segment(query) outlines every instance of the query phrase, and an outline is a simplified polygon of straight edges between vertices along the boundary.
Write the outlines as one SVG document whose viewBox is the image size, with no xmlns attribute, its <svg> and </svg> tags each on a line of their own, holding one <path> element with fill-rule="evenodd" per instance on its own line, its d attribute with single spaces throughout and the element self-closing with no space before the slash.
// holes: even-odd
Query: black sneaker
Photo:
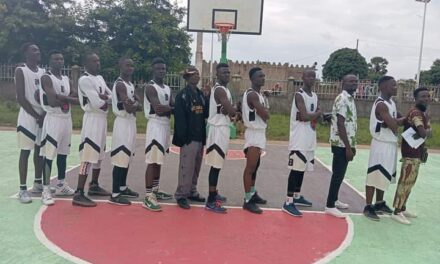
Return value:
<svg viewBox="0 0 440 264">
<path fill-rule="evenodd" d="M 363 214 L 369 219 L 375 221 L 379 221 L 380 219 L 376 212 L 375 208 L 371 205 L 366 205 L 364 208 Z"/>
<path fill-rule="evenodd" d="M 123 197 L 136 198 L 140 197 L 139 196 L 139 193 L 136 192 L 127 187 L 125 190 L 120 192 Z"/>
<path fill-rule="evenodd" d="M 267 203 L 267 200 L 266 200 L 262 198 L 258 195 L 258 192 L 255 192 L 253 196 L 251 197 L 250 202 L 257 204 L 263 204 L 263 205 Z"/>
<path fill-rule="evenodd" d="M 185 198 L 179 198 L 178 200 L 177 198 L 177 203 L 180 208 L 185 209 L 190 209 L 190 206 L 187 199 Z"/>
<path fill-rule="evenodd" d="M 257 204 L 250 201 L 248 202 L 245 201 L 243 205 L 243 209 L 248 211 L 252 213 L 258 214 L 262 214 L 263 212 L 263 210 L 259 208 L 259 206 Z"/>
<path fill-rule="evenodd" d="M 374 209 L 375 209 L 377 214 L 384 214 L 391 215 L 393 212 L 394 211 L 387 206 L 385 201 L 380 201 L 382 202 L 378 202 L 374 205 Z"/>
<path fill-rule="evenodd" d="M 108 202 L 112 204 L 119 205 L 128 206 L 126 205 L 131 205 L 131 202 L 127 199 L 122 196 L 122 193 L 121 193 L 115 197 L 111 196 Z"/>
<path fill-rule="evenodd" d="M 111 194 L 111 193 L 100 187 L 99 184 L 95 183 L 90 183 L 88 193 L 89 196 L 110 196 Z"/>
<path fill-rule="evenodd" d="M 82 191 L 76 191 L 74 195 L 72 201 L 72 205 L 76 206 L 89 207 L 94 207 L 98 205 L 93 201 L 87 197 L 86 197 Z"/>
<path fill-rule="evenodd" d="M 205 202 L 206 200 L 206 198 L 201 196 L 200 194 L 195 194 L 197 195 L 189 196 L 188 199 L 195 202 Z"/>
</svg>

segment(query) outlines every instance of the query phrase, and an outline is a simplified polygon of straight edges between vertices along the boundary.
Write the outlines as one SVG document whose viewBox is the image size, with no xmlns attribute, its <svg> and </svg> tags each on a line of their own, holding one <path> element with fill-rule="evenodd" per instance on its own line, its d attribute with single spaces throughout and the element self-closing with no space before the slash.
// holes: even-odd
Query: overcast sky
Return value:
<svg viewBox="0 0 440 264">
<path fill-rule="evenodd" d="M 404 78 L 414 78 L 417 68 L 422 27 L 423 8 L 424 4 L 413 0 L 265 0 L 262 36 L 231 35 L 228 45 L 228 59 L 248 61 L 263 61 L 310 65 L 317 61 L 319 66 L 325 63 L 331 53 L 337 49 L 345 47 L 356 48 L 356 39 L 359 39 L 359 51 L 368 61 L 375 56 L 385 57 L 389 62 L 388 73 L 399 79 Z M 440 57 L 440 0 L 433 0 L 428 4 L 422 65 L 422 69 L 429 69 L 435 59 Z M 204 60 L 210 60 L 211 33 L 204 33 Z M 220 57 L 220 44 L 215 35 L 214 44 L 214 61 Z M 188 0 L 177 0 L 179 5 L 186 6 Z M 192 44 L 193 55 L 195 53 L 195 40 Z"/>
</svg>

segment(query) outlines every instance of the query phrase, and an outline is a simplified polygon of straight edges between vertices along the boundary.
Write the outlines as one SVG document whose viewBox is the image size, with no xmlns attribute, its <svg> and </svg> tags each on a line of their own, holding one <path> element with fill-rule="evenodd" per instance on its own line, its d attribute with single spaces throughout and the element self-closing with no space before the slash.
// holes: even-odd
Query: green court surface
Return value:
<svg viewBox="0 0 440 264">
<path fill-rule="evenodd" d="M 336 258 L 331 263 L 439 263 L 440 255 L 440 215 L 438 203 L 440 199 L 440 155 L 431 153 L 427 165 L 422 165 L 417 183 L 411 195 L 408 208 L 417 213 L 419 217 L 413 220 L 411 226 L 405 226 L 397 223 L 388 218 L 383 218 L 379 223 L 373 222 L 360 215 L 350 215 L 354 225 L 354 237 L 351 245 Z M 12 131 L 2 131 L 0 135 L 1 146 L 0 151 L 2 158 L 0 162 L 2 170 L 0 181 L 0 242 L 0 263 L 67 263 L 65 259 L 56 255 L 39 242 L 34 233 L 34 218 L 41 206 L 41 202 L 37 199 L 33 203 L 24 205 L 19 203 L 15 198 L 11 198 L 18 190 L 18 151 L 16 147 L 16 134 Z M 349 166 L 346 179 L 356 189 L 363 193 L 368 156 L 368 149 L 359 149 L 356 158 Z M 78 164 L 78 153 L 76 147 L 79 143 L 79 135 L 74 135 L 72 139 L 72 154 L 68 159 L 68 169 Z M 318 147 L 317 156 L 325 165 L 331 165 L 331 155 L 329 147 Z M 387 202 L 391 204 L 396 186 L 392 185 L 386 196 Z M 28 177 L 28 188 L 32 183 L 34 177 L 31 159 Z M 323 233 L 323 237 L 327 235 Z"/>
</svg>

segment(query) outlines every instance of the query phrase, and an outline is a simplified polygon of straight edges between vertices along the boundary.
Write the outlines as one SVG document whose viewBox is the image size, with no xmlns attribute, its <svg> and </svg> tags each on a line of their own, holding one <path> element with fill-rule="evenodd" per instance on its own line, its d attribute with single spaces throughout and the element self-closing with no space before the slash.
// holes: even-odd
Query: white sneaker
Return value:
<svg viewBox="0 0 440 264">
<path fill-rule="evenodd" d="M 18 194 L 18 198 L 21 203 L 31 203 L 32 201 L 30 194 L 27 190 L 20 190 Z"/>
<path fill-rule="evenodd" d="M 325 213 L 333 216 L 339 218 L 346 218 L 345 214 L 344 214 L 335 207 L 336 208 L 331 208 L 325 207 Z"/>
<path fill-rule="evenodd" d="M 402 224 L 409 225 L 412 223 L 407 219 L 406 218 L 402 213 L 403 212 L 397 214 L 397 215 L 393 213 L 391 216 L 391 220 L 392 219 Z"/>
<path fill-rule="evenodd" d="M 417 218 L 417 214 L 413 212 L 406 210 L 401 212 L 405 217 L 410 218 Z"/>
<path fill-rule="evenodd" d="M 349 205 L 338 200 L 335 202 L 335 207 L 339 209 L 348 209 L 349 207 Z"/>
<path fill-rule="evenodd" d="M 70 196 L 74 195 L 75 191 L 75 190 L 70 187 L 67 182 L 64 182 L 62 186 L 56 185 L 55 188 L 56 189 L 55 194 L 57 196 Z"/>
<path fill-rule="evenodd" d="M 54 204 L 56 202 L 53 199 L 50 191 L 49 188 L 44 188 L 43 192 L 42 193 L 42 203 L 45 205 L 49 206 Z"/>
</svg>

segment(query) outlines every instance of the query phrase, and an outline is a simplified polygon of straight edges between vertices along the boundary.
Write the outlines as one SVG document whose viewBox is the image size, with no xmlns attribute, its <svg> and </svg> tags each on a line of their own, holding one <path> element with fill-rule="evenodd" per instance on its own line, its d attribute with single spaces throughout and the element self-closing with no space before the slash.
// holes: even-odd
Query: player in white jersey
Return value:
<svg viewBox="0 0 440 264">
<path fill-rule="evenodd" d="M 370 117 L 370 133 L 372 137 L 366 183 L 366 205 L 364 209 L 364 215 L 371 220 L 377 221 L 381 220 L 376 213 L 382 214 L 383 213 L 390 214 L 393 212 L 386 204 L 384 200 L 384 193 L 387 189 L 390 183 L 395 183 L 397 159 L 398 138 L 397 133 L 398 126 L 402 126 L 405 118 L 401 117 L 392 98 L 397 94 L 397 84 L 394 78 L 390 76 L 384 76 L 379 79 L 380 96 L 376 100 L 373 105 Z M 376 193 L 376 203 L 372 205 L 374 193 Z"/>
<path fill-rule="evenodd" d="M 108 106 L 111 95 L 111 91 L 107 86 L 102 76 L 98 74 L 100 67 L 100 61 L 98 55 L 94 53 L 87 53 L 84 58 L 85 64 L 85 73 L 80 78 L 78 82 L 78 94 L 81 107 L 84 111 L 83 121 L 81 133 L 81 142 L 79 147 L 80 153 L 80 165 L 77 189 L 72 201 L 73 205 L 88 207 L 96 206 L 97 204 L 84 195 L 84 188 L 87 177 L 93 165 L 92 175 L 92 179 L 89 186 L 88 195 L 110 196 L 110 193 L 99 186 L 98 181 L 102 161 L 104 157 L 107 132 L 107 120 Z"/>
<path fill-rule="evenodd" d="M 28 161 L 31 150 L 34 150 L 34 156 L 33 158 L 35 170 L 35 180 L 32 192 L 43 192 L 42 179 L 43 159 L 39 156 L 41 139 L 41 129 L 45 114 L 39 102 L 39 95 L 40 79 L 44 72 L 44 70 L 38 67 L 41 59 L 40 51 L 37 45 L 31 43 L 27 43 L 22 46 L 22 51 L 25 56 L 26 61 L 24 65 L 17 67 L 15 71 L 15 82 L 17 98 L 20 108 L 17 124 L 17 130 L 18 146 L 20 149 L 19 168 L 20 184 L 20 189 L 18 197 L 21 203 L 30 203 L 32 200 L 26 186 L 27 177 Z"/>
<path fill-rule="evenodd" d="M 266 204 L 267 202 L 258 195 L 255 185 L 257 173 L 260 163 L 260 157 L 262 152 L 266 146 L 266 136 L 265 134 L 269 117 L 269 113 L 264 104 L 264 99 L 261 93 L 261 88 L 265 83 L 265 75 L 261 68 L 255 67 L 249 71 L 249 76 L 252 86 L 243 95 L 242 113 L 244 124 L 246 128 L 244 150 L 246 157 L 246 165 L 243 176 L 245 195 L 243 209 L 247 210 L 253 213 L 260 214 L 263 212 L 257 204 Z"/>
<path fill-rule="evenodd" d="M 113 127 L 111 155 L 111 162 L 113 166 L 112 177 L 112 193 L 108 203 L 119 205 L 129 205 L 132 203 L 125 197 L 135 198 L 140 195 L 136 192 L 132 191 L 127 185 L 127 177 L 130 162 L 135 153 L 137 128 L 136 127 L 136 111 L 141 111 L 142 107 L 139 99 L 135 93 L 135 87 L 131 81 L 134 70 L 134 64 L 131 59 L 123 57 L 119 61 L 120 75 L 113 85 L 112 94 L 112 110 L 116 117 Z"/>
<path fill-rule="evenodd" d="M 205 161 L 206 165 L 210 166 L 209 179 L 209 194 L 205 208 L 208 210 L 219 213 L 226 213 L 226 209 L 221 204 L 226 201 L 226 198 L 218 194 L 217 187 L 219 174 L 227 155 L 229 142 L 231 117 L 235 116 L 237 110 L 233 107 L 231 94 L 228 88 L 226 87 L 230 80 L 230 72 L 228 64 L 224 63 L 219 63 L 216 68 L 217 82 L 211 90 L 210 97 L 208 125 L 209 123 L 209 128 L 207 140 L 207 145 Z"/>
<path fill-rule="evenodd" d="M 57 158 L 58 180 L 56 187 L 56 195 L 74 195 L 74 190 L 65 181 L 67 155 L 70 154 L 70 150 L 72 127 L 72 122 L 70 108 L 70 104 L 79 104 L 76 92 L 72 90 L 68 76 L 62 75 L 61 71 L 64 65 L 64 57 L 60 51 L 51 51 L 49 54 L 49 61 L 50 69 L 42 76 L 41 81 L 40 99 L 41 105 L 46 112 L 46 116 L 44 120 L 42 132 L 42 139 L 40 155 L 44 157 L 43 186 L 42 200 L 43 204 L 48 205 L 54 204 L 49 187 L 53 159 Z"/>
<path fill-rule="evenodd" d="M 156 58 L 152 60 L 153 78 L 145 88 L 144 103 L 144 109 L 146 118 L 148 119 L 146 135 L 146 140 L 145 161 L 147 165 L 145 177 L 146 196 L 144 200 L 143 206 L 152 211 L 161 211 L 161 207 L 156 200 L 167 200 L 173 197 L 169 194 L 159 190 L 159 186 L 161 166 L 164 164 L 165 155 L 168 151 L 170 143 L 170 118 L 172 111 L 173 103 L 170 87 L 164 84 L 164 80 L 166 72 L 166 65 L 164 60 L 160 58 Z"/>
<path fill-rule="evenodd" d="M 316 125 L 318 118 L 322 115 L 318 105 L 318 99 L 316 94 L 312 91 L 316 78 L 316 74 L 314 70 L 305 70 L 302 75 L 303 87 L 295 94 L 291 109 L 290 124 L 289 151 L 288 168 L 291 170 L 288 178 L 287 195 L 286 201 L 283 205 L 282 210 L 292 216 L 302 216 L 302 213 L 297 209 L 295 205 L 306 206 L 312 206 L 312 203 L 305 199 L 300 193 L 303 181 L 305 171 L 313 171 L 314 159 L 314 154 L 316 147 Z"/>
</svg>

